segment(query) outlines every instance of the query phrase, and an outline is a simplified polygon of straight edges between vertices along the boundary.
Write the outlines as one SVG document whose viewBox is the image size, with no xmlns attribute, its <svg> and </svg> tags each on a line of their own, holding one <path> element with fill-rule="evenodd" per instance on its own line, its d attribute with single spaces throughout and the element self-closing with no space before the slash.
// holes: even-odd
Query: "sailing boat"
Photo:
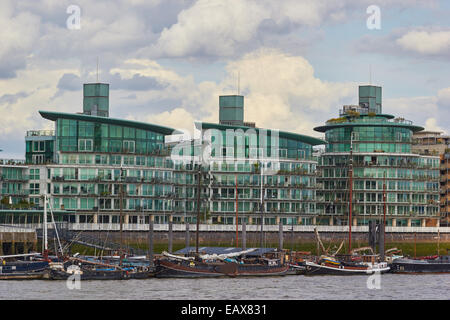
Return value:
<svg viewBox="0 0 450 320">
<path fill-rule="evenodd" d="M 48 257 L 48 240 L 47 217 L 47 205 L 48 199 L 46 194 L 44 194 L 43 227 L 44 234 L 43 237 L 43 246 L 42 255 L 39 253 L 19 254 L 13 255 L 6 255 L 0 256 L 0 280 L 16 280 L 39 279 L 43 278 L 46 268 L 48 268 L 50 261 Z M 52 213 L 52 220 L 54 221 Z"/>
<path fill-rule="evenodd" d="M 156 268 L 155 277 L 162 278 L 174 277 L 181 278 L 238 277 L 241 276 L 277 276 L 286 275 L 289 268 L 286 264 L 280 263 L 280 259 L 264 257 L 257 253 L 253 255 L 251 253 L 260 250 L 256 248 L 244 250 L 240 250 L 240 248 L 207 248 L 210 252 L 232 249 L 236 251 L 225 254 L 215 253 L 203 254 L 192 256 L 183 256 L 175 255 L 163 252 L 165 258 L 156 260 Z"/>
<path fill-rule="evenodd" d="M 286 275 L 289 269 L 289 265 L 283 262 L 284 254 L 278 251 L 273 258 L 265 257 L 262 253 L 257 257 L 252 259 L 243 257 L 259 249 L 254 248 L 246 250 L 241 250 L 238 248 L 231 248 L 238 251 L 225 254 L 219 254 L 215 253 L 209 254 L 199 254 L 199 226 L 200 204 L 201 168 L 200 164 L 198 174 L 197 199 L 197 217 L 196 240 L 196 250 L 194 256 L 179 256 L 163 252 L 163 257 L 155 261 L 156 270 L 154 276 L 158 278 L 167 277 L 195 278 L 212 277 L 217 277 L 260 276 L 275 276 Z M 263 252 L 262 247 L 259 251 Z M 220 248 L 215 249 L 220 250 Z"/>
<path fill-rule="evenodd" d="M 317 241 L 325 254 L 320 256 L 314 261 L 305 261 L 306 268 L 305 275 L 351 275 L 381 273 L 386 273 L 391 269 L 385 261 L 380 261 L 379 256 L 374 254 L 373 249 L 370 247 L 359 248 L 352 250 L 351 243 L 351 239 L 352 233 L 351 229 L 352 225 L 352 200 L 353 178 L 353 134 L 351 134 L 351 138 L 349 160 L 349 216 L 348 220 L 349 230 L 348 238 L 349 246 L 349 251 L 347 255 L 342 255 L 337 258 L 337 254 L 345 242 L 342 242 L 339 248 L 334 254 L 330 255 L 323 245 L 318 234 L 317 228 L 314 229 Z M 356 255 L 356 253 L 367 249 L 372 250 L 371 255 Z M 386 203 L 385 199 L 385 182 L 384 185 L 384 193 L 383 191 L 384 204 Z M 386 205 L 384 205 L 384 217 L 385 215 Z M 382 249 L 384 254 L 384 246 Z M 385 217 L 384 219 L 384 226 L 385 224 Z"/>
</svg>

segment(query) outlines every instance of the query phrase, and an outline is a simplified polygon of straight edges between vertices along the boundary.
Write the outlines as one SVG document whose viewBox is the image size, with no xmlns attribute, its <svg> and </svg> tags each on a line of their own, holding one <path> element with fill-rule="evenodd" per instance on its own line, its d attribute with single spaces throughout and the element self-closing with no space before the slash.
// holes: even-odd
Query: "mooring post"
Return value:
<svg viewBox="0 0 450 320">
<path fill-rule="evenodd" d="M 376 224 L 374 220 L 369 220 L 368 230 L 369 228 L 368 237 L 368 242 L 370 247 L 372 247 L 372 248 L 375 253 L 376 249 Z"/>
<path fill-rule="evenodd" d="M 242 220 L 242 250 L 246 250 L 246 222 L 244 217 Z"/>
<path fill-rule="evenodd" d="M 173 241 L 173 216 L 171 215 L 169 215 L 168 236 L 168 252 L 171 253 L 172 253 Z"/>
<path fill-rule="evenodd" d="M 16 254 L 15 238 L 15 233 L 13 232 L 10 234 L 12 235 L 11 244 L 11 253 L 12 255 Z"/>
<path fill-rule="evenodd" d="M 381 261 L 384 261 L 385 259 L 385 249 L 384 251 L 385 245 L 385 237 L 384 228 L 385 228 L 384 224 L 379 224 L 379 231 L 380 229 L 379 238 L 379 252 Z"/>
<path fill-rule="evenodd" d="M 149 265 L 152 269 L 153 265 L 153 252 L 154 248 L 153 239 L 153 230 L 154 216 L 150 214 L 149 217 L 149 232 L 148 236 L 149 246 L 148 254 L 149 258 Z"/>
<path fill-rule="evenodd" d="M 280 252 L 283 248 L 283 226 L 282 219 L 279 219 L 279 250 Z"/>
<path fill-rule="evenodd" d="M 189 224 L 190 226 L 189 222 L 187 222 L 185 223 L 186 229 L 185 244 L 186 248 L 189 248 L 190 244 L 190 239 L 189 228 Z"/>
</svg>

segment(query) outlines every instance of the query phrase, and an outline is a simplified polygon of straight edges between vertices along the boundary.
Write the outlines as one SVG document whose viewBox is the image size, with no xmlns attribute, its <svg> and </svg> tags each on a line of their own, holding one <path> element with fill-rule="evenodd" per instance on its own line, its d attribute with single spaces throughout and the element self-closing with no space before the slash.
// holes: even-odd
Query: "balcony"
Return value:
<svg viewBox="0 0 450 320">
<path fill-rule="evenodd" d="M 26 163 L 27 162 L 23 159 L 0 159 L 0 165 L 25 165 Z"/>
<path fill-rule="evenodd" d="M 55 131 L 53 130 L 30 130 L 26 132 L 26 136 L 28 137 L 41 136 L 55 136 Z"/>
</svg>

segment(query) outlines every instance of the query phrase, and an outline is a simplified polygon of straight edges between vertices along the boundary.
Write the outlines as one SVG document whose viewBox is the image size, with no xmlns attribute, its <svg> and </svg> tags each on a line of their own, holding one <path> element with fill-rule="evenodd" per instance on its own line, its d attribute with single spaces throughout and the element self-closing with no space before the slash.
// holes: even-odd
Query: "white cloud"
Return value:
<svg viewBox="0 0 450 320">
<path fill-rule="evenodd" d="M 450 132 L 450 127 L 448 122 L 448 118 L 450 115 L 450 88 L 446 88 L 438 91 L 438 93 L 434 96 L 409 97 L 390 99 L 385 99 L 383 102 L 383 112 L 385 113 L 392 114 L 397 117 L 402 117 L 412 121 L 415 125 L 422 126 L 426 130 Z"/>
<path fill-rule="evenodd" d="M 0 78 L 10 78 L 15 76 L 16 70 L 26 68 L 26 58 L 31 53 L 33 46 L 36 43 L 39 32 L 40 18 L 28 12 L 22 12 L 18 13 L 14 12 L 13 3 L 9 1 L 2 1 L 0 4 L 0 37 L 1 41 L 0 50 Z"/>
<path fill-rule="evenodd" d="M 430 131 L 436 131 L 445 133 L 445 130 L 438 125 L 437 122 L 436 118 L 428 118 L 425 122 L 425 130 Z"/>
<path fill-rule="evenodd" d="M 227 69 L 230 76 L 227 83 L 232 87 L 233 81 L 233 75 L 239 71 L 241 76 L 241 88 L 245 95 L 245 114 L 247 121 L 255 121 L 259 126 L 297 131 L 299 133 L 317 134 L 312 130 L 314 126 L 324 122 L 323 114 L 335 113 L 342 102 L 349 101 L 356 97 L 357 89 L 356 84 L 348 83 L 338 83 L 326 82 L 315 77 L 313 66 L 303 57 L 286 54 L 278 50 L 264 48 L 245 55 L 242 59 L 229 63 Z"/>
<path fill-rule="evenodd" d="M 256 122 L 257 126 L 297 132 L 316 136 L 319 134 L 313 131 L 314 126 L 322 124 L 325 120 L 323 114 L 337 113 L 340 105 L 345 102 L 352 102 L 356 99 L 357 87 L 355 83 L 335 83 L 322 81 L 314 76 L 314 69 L 304 57 L 290 55 L 275 49 L 264 48 L 248 54 L 238 60 L 229 62 L 226 67 L 227 75 L 220 83 L 205 81 L 196 84 L 191 77 L 183 77 L 163 67 L 154 61 L 146 60 L 139 60 L 127 61 L 122 66 L 111 71 L 120 73 L 123 78 L 129 77 L 134 74 L 150 76 L 162 82 L 167 82 L 168 86 L 161 90 L 154 92 L 140 92 L 136 103 L 161 99 L 176 98 L 178 102 L 174 109 L 157 113 L 151 112 L 150 108 L 143 110 L 141 115 L 127 115 L 134 119 L 145 119 L 152 122 L 177 128 L 185 128 L 195 120 L 211 122 L 218 122 L 218 95 L 236 94 L 236 75 L 239 70 L 241 92 L 245 97 L 244 105 L 245 121 Z"/>
<path fill-rule="evenodd" d="M 450 46 L 450 31 L 410 31 L 402 36 L 395 42 L 403 48 L 403 49 L 408 50 L 422 54 L 440 54 L 449 52 Z"/>
</svg>

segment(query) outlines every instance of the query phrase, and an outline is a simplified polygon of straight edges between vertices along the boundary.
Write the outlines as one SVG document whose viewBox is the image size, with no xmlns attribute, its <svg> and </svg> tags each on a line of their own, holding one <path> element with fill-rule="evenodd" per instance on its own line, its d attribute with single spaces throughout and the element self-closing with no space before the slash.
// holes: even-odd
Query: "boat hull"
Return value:
<svg viewBox="0 0 450 320">
<path fill-rule="evenodd" d="M 36 261 L 16 261 L 14 262 L 7 262 L 0 265 L 0 280 L 20 280 L 41 279 L 43 278 L 45 270 L 48 266 L 48 262 Z"/>
<path fill-rule="evenodd" d="M 38 272 L 26 272 L 24 273 L 20 272 L 4 274 L 0 274 L 0 280 L 29 280 L 42 279 L 44 278 L 44 274 L 43 270 Z"/>
<path fill-rule="evenodd" d="M 0 275 L 6 274 L 21 273 L 36 272 L 43 271 L 49 266 L 48 262 L 42 261 L 17 261 L 13 262 L 7 262 L 1 265 L 0 266 Z"/>
<path fill-rule="evenodd" d="M 444 262 L 422 261 L 417 261 L 410 259 L 398 259 L 393 261 L 391 265 L 391 272 L 394 273 L 450 273 L 450 262 Z"/>
<path fill-rule="evenodd" d="M 387 273 L 390 269 L 389 267 L 381 268 L 376 268 L 354 267 L 347 266 L 329 265 L 321 265 L 311 262 L 306 262 L 306 268 L 305 275 L 370 275 L 376 273 Z"/>
<path fill-rule="evenodd" d="M 231 277 L 277 276 L 286 275 L 289 269 L 289 266 L 269 266 L 254 264 L 245 265 L 233 263 L 204 263 L 196 262 L 194 265 L 166 260 L 161 260 L 157 262 L 155 275 L 154 276 L 158 278 L 208 278 Z"/>
<path fill-rule="evenodd" d="M 218 271 L 218 268 L 216 268 L 216 265 L 200 264 L 195 265 L 197 266 L 192 267 L 188 265 L 167 260 L 161 260 L 156 262 L 155 278 L 200 278 L 198 277 L 206 278 L 212 278 L 223 277 L 226 275 Z"/>
<path fill-rule="evenodd" d="M 87 270 L 83 270 L 81 275 L 79 273 L 79 279 L 82 280 L 126 280 L 131 278 L 127 272 L 122 270 L 114 271 L 101 271 Z M 62 270 L 48 270 L 44 277 L 45 279 L 54 280 L 66 280 L 75 275 Z"/>
</svg>

